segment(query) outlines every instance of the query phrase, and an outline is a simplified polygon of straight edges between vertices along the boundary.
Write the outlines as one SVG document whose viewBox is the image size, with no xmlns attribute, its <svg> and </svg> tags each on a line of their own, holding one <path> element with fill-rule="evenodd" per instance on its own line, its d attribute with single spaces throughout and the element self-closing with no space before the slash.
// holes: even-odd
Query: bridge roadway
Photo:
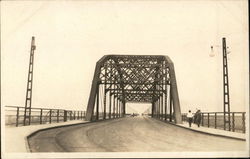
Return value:
<svg viewBox="0 0 250 159">
<path fill-rule="evenodd" d="M 182 128 L 153 119 L 146 117 L 129 117 L 113 120 L 109 120 L 66 127 L 51 129 L 37 133 L 37 134 L 29 138 L 29 144 L 32 152 L 110 152 L 151 152 L 162 151 L 160 152 L 181 151 L 232 151 L 244 150 L 246 142 L 238 140 L 204 134 Z"/>
</svg>

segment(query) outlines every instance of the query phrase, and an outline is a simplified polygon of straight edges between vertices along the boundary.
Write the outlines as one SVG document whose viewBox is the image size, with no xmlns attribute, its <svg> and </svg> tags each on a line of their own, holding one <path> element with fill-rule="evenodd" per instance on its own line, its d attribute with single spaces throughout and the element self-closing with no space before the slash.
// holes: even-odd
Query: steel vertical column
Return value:
<svg viewBox="0 0 250 159">
<path fill-rule="evenodd" d="M 116 102 L 116 114 L 115 115 L 117 119 L 118 117 L 118 97 L 117 95 Z"/>
<path fill-rule="evenodd" d="M 120 105 L 119 109 L 120 107 L 119 113 L 119 117 L 121 117 L 122 113 L 122 103 L 120 99 Z"/>
<path fill-rule="evenodd" d="M 120 117 L 121 105 L 121 101 L 119 99 L 119 103 L 118 106 L 119 104 L 118 111 L 118 117 Z"/>
<path fill-rule="evenodd" d="M 162 93 L 161 100 L 161 117 L 163 120 L 163 95 Z M 162 85 L 162 87 L 163 87 L 163 86 Z M 162 91 L 163 91 L 163 90 L 162 89 Z"/>
<path fill-rule="evenodd" d="M 112 115 L 112 92 L 110 89 L 109 94 L 109 98 L 110 96 L 109 101 L 109 119 L 111 119 Z M 112 73 L 113 69 L 113 65 L 111 65 L 110 70 L 110 75 L 112 78 L 113 75 L 113 71 Z M 110 84 L 110 88 L 113 88 L 115 86 L 112 84 Z M 111 77 L 109 82 L 113 81 L 112 80 L 112 79 Z"/>
<path fill-rule="evenodd" d="M 117 98 L 116 95 L 114 100 L 115 100 L 114 104 L 115 102 L 114 113 L 114 118 L 116 118 L 116 114 L 117 104 Z"/>
<path fill-rule="evenodd" d="M 113 118 L 115 118 L 115 94 L 113 94 Z M 115 84 L 114 87 L 115 89 Z"/>
<path fill-rule="evenodd" d="M 167 98 L 168 94 L 167 89 L 167 80 L 166 78 L 165 91 L 165 120 L 167 120 Z"/>
<path fill-rule="evenodd" d="M 159 115 L 157 116 L 159 120 L 160 118 L 160 96 L 157 96 L 157 109 L 158 107 L 157 111 L 158 113 L 157 114 Z M 157 85 L 157 90 L 159 90 L 159 85 Z M 158 74 L 158 76 L 159 76 L 159 75 Z"/>
<path fill-rule="evenodd" d="M 97 88 L 100 82 L 99 74 L 100 76 L 100 74 L 103 61 L 106 61 L 108 57 L 109 56 L 103 56 L 96 64 L 95 71 L 93 79 L 90 93 L 88 103 L 86 114 L 86 119 L 87 121 L 91 121 L 93 118 L 95 102 L 96 100 Z"/>
<path fill-rule="evenodd" d="M 173 101 L 173 105 L 174 111 L 175 122 L 176 124 L 180 124 L 182 123 L 181 116 L 181 111 L 179 97 L 177 86 L 177 83 L 174 69 L 174 65 L 172 61 L 167 57 L 165 58 L 168 60 L 168 64 L 170 79 L 171 83 L 170 81 L 171 89 L 171 97 Z"/>
<path fill-rule="evenodd" d="M 105 63 L 105 77 L 104 90 L 104 102 L 103 100 L 104 104 L 104 110 L 103 119 L 106 119 L 106 95 L 107 91 L 106 93 L 106 89 L 107 85 L 106 87 L 107 83 L 106 85 L 107 81 L 107 78 L 106 80 L 107 77 L 106 78 L 107 75 L 107 67 Z"/>
<path fill-rule="evenodd" d="M 156 118 L 159 118 L 159 101 L 158 103 L 159 100 L 157 95 L 156 102 Z"/>
<path fill-rule="evenodd" d="M 119 102 L 119 96 L 118 91 L 118 87 L 117 85 L 117 89 L 116 96 L 117 94 L 116 103 L 116 118 L 118 118 L 118 112 L 119 104 L 118 106 Z"/>
<path fill-rule="evenodd" d="M 97 91 L 96 94 L 97 92 L 96 97 L 96 120 L 99 120 L 99 83 L 97 87 Z"/>
<path fill-rule="evenodd" d="M 158 120 L 160 117 L 160 100 L 159 96 L 157 101 L 158 111 Z"/>
<path fill-rule="evenodd" d="M 158 111 L 157 100 L 156 98 L 155 105 L 155 117 L 158 118 Z"/>
<path fill-rule="evenodd" d="M 158 109 L 158 117 L 160 120 L 160 98 L 159 96 L 157 101 Z"/>
<path fill-rule="evenodd" d="M 154 105 L 153 110 L 153 114 L 154 118 L 157 118 L 157 111 L 156 98 L 153 102 L 153 107 Z"/>
<path fill-rule="evenodd" d="M 111 90 L 109 93 L 109 119 L 111 119 L 112 111 L 111 113 L 112 107 L 111 108 L 112 105 L 112 99 Z"/>
<path fill-rule="evenodd" d="M 106 92 L 107 94 L 106 89 L 106 83 L 104 86 L 104 110 L 103 119 L 106 119 Z"/>
<path fill-rule="evenodd" d="M 157 104 L 156 100 L 158 99 L 155 99 L 154 104 L 154 117 L 157 118 Z"/>
<path fill-rule="evenodd" d="M 125 100 L 122 101 L 123 105 L 123 117 L 125 117 L 126 113 L 126 104 Z"/>
<path fill-rule="evenodd" d="M 154 107 L 155 107 L 154 103 L 154 99 L 153 98 L 152 104 L 151 113 L 151 117 L 154 117 Z"/>
<path fill-rule="evenodd" d="M 172 122 L 172 109 L 173 101 L 171 93 L 172 90 L 170 85 L 170 122 Z"/>
<path fill-rule="evenodd" d="M 161 101 L 161 118 L 163 121 L 164 117 L 163 110 L 164 106 L 163 105 L 164 95 L 163 91 L 164 93 L 163 89 L 164 85 L 164 63 L 162 60 L 162 66 L 161 64 L 162 69 L 161 74 L 162 72 L 162 78 L 161 83 L 162 81 L 161 88 L 162 86 L 161 91 L 161 97 L 160 95 Z"/>
<path fill-rule="evenodd" d="M 159 119 L 161 119 L 161 96 L 159 96 L 159 102 L 158 100 L 159 104 Z"/>
<path fill-rule="evenodd" d="M 120 108 L 120 113 L 122 118 L 123 116 L 123 102 L 122 99 L 120 105 L 121 105 Z"/>
<path fill-rule="evenodd" d="M 118 98 L 118 117 L 120 117 L 120 100 Z"/>
<path fill-rule="evenodd" d="M 159 106 L 159 119 L 161 119 L 161 97 L 160 95 L 158 100 Z"/>
<path fill-rule="evenodd" d="M 155 103 L 156 107 L 156 118 L 158 118 L 158 98 Z"/>
</svg>

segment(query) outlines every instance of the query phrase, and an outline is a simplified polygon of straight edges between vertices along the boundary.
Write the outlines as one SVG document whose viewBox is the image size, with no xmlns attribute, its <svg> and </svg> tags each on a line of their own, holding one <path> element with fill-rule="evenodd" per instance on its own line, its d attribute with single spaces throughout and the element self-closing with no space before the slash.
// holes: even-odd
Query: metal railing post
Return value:
<svg viewBox="0 0 250 159">
<path fill-rule="evenodd" d="M 18 127 L 19 121 L 19 107 L 17 107 L 16 122 L 16 127 Z"/>
<path fill-rule="evenodd" d="M 245 132 L 245 113 L 243 111 L 242 116 L 242 130 L 244 134 Z"/>
<path fill-rule="evenodd" d="M 57 111 L 57 124 L 59 121 L 59 108 Z"/>
<path fill-rule="evenodd" d="M 217 113 L 215 113 L 215 130 L 217 127 Z"/>
<path fill-rule="evenodd" d="M 40 109 L 40 124 L 42 124 L 42 119 L 43 113 L 43 109 Z"/>
<path fill-rule="evenodd" d="M 226 119 L 226 113 L 224 113 L 224 117 L 225 116 L 223 120 L 224 120 L 224 130 L 226 131 L 227 130 Z"/>
<path fill-rule="evenodd" d="M 235 129 L 235 113 L 233 111 L 232 116 L 232 130 L 234 133 Z"/>
<path fill-rule="evenodd" d="M 67 120 L 67 110 L 64 110 L 64 122 L 68 121 Z"/>
<path fill-rule="evenodd" d="M 204 126 L 204 114 L 202 112 L 201 116 L 202 114 L 202 126 Z"/>
<path fill-rule="evenodd" d="M 50 108 L 49 119 L 49 123 L 51 123 L 52 110 Z"/>
<path fill-rule="evenodd" d="M 207 118 L 208 122 L 208 129 L 210 125 L 209 119 L 210 113 L 206 113 L 208 114 Z"/>
</svg>

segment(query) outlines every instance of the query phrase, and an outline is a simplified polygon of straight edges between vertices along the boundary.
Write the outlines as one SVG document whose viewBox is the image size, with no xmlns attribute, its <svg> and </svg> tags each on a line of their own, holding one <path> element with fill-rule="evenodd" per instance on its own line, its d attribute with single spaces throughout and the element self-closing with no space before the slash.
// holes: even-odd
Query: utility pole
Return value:
<svg viewBox="0 0 250 159">
<path fill-rule="evenodd" d="M 28 77 L 27 85 L 26 96 L 25 105 L 24 118 L 23 123 L 24 127 L 26 125 L 30 125 L 31 119 L 31 111 L 32 95 L 32 90 L 33 74 L 34 58 L 34 50 L 36 49 L 35 42 L 35 37 L 33 36 L 31 41 L 30 58 L 29 64 Z"/>
<path fill-rule="evenodd" d="M 229 85 L 228 70 L 227 53 L 228 55 L 227 49 L 228 47 L 226 45 L 226 39 L 224 36 L 222 39 L 222 44 L 223 62 L 223 112 L 224 126 L 224 130 L 226 130 L 228 123 L 228 128 L 230 132 L 231 128 L 231 124 L 230 111 L 230 104 L 229 89 Z M 213 50 L 213 46 L 211 46 L 211 54 L 208 56 L 213 57 L 214 55 Z M 214 45 L 217 47 L 222 47 L 218 45 Z"/>
<path fill-rule="evenodd" d="M 230 113 L 230 103 L 229 92 L 229 88 L 228 71 L 227 54 L 226 38 L 224 38 L 222 39 L 223 49 L 223 84 L 224 100 L 223 98 L 224 104 L 224 130 L 226 130 L 226 125 L 228 124 L 229 131 L 231 130 L 231 126 Z"/>
</svg>

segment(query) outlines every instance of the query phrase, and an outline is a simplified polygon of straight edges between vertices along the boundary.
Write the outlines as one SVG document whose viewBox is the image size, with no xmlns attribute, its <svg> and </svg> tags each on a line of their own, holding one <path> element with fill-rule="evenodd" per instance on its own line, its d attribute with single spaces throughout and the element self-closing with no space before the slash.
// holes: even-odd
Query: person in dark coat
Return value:
<svg viewBox="0 0 250 159">
<path fill-rule="evenodd" d="M 191 126 L 193 117 L 193 113 L 192 115 L 191 110 L 189 110 L 187 114 L 188 121 L 189 125 L 190 128 Z"/>
<path fill-rule="evenodd" d="M 200 127 L 201 119 L 201 111 L 199 110 L 195 113 L 194 118 L 194 122 L 198 125 L 196 126 Z"/>
</svg>

